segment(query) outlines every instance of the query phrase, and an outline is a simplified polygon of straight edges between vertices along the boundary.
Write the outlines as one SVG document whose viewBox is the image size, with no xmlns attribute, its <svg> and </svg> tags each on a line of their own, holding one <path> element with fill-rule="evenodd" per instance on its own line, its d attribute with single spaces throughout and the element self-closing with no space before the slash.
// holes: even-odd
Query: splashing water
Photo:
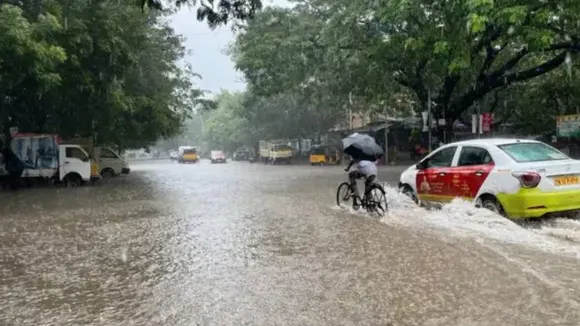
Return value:
<svg viewBox="0 0 580 326">
<path fill-rule="evenodd" d="M 470 238 L 480 242 L 496 242 L 519 245 L 546 252 L 560 254 L 580 258 L 580 220 L 574 220 L 559 218 L 554 219 L 535 228 L 528 228 L 488 210 L 475 207 L 473 203 L 458 198 L 438 209 L 429 210 L 418 206 L 409 198 L 400 192 L 397 188 L 385 185 L 389 207 L 389 214 L 380 220 L 387 225 L 407 227 L 429 232 L 441 233 L 447 236 L 451 235 L 457 237 Z"/>
<path fill-rule="evenodd" d="M 120 256 L 121 260 L 123 263 L 127 263 L 128 259 L 128 249 L 127 247 L 123 247 L 121 250 L 121 254 Z"/>
</svg>

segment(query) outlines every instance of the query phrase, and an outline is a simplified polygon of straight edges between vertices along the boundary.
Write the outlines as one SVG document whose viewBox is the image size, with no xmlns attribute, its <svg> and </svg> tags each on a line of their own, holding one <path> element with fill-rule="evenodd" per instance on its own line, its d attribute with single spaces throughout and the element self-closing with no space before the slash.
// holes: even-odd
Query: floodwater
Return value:
<svg viewBox="0 0 580 326">
<path fill-rule="evenodd" d="M 520 226 L 463 202 L 455 202 L 438 211 L 428 211 L 415 207 L 392 189 L 388 189 L 391 212 L 381 220 L 335 206 L 335 189 L 346 176 L 341 167 L 269 166 L 244 162 L 213 165 L 206 162 L 195 165 L 153 162 L 134 164 L 132 174 L 80 189 L 37 188 L 0 192 L 0 325 L 385 325 L 580 325 L 580 221 L 557 219 L 528 226 Z M 400 168 L 382 168 L 380 180 L 395 182 Z"/>
</svg>

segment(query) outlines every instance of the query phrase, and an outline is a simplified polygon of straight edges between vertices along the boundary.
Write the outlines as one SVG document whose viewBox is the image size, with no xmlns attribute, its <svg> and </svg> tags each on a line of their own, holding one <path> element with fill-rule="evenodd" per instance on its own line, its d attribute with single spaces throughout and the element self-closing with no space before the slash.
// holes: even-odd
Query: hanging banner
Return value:
<svg viewBox="0 0 580 326">
<path fill-rule="evenodd" d="M 472 133 L 475 134 L 477 133 L 477 127 L 478 125 L 477 120 L 477 116 L 478 115 L 474 114 L 472 116 Z"/>
<path fill-rule="evenodd" d="M 425 132 L 429 131 L 428 122 L 428 115 L 429 117 L 428 111 L 424 111 L 420 113 L 422 113 L 423 125 L 423 132 Z"/>
<path fill-rule="evenodd" d="M 493 117 L 492 113 L 487 112 L 482 114 L 482 132 L 487 132 L 491 131 L 491 127 L 493 123 Z"/>
<path fill-rule="evenodd" d="M 478 123 L 479 129 L 479 134 L 483 134 L 483 121 L 481 113 L 478 117 L 479 119 Z"/>
</svg>

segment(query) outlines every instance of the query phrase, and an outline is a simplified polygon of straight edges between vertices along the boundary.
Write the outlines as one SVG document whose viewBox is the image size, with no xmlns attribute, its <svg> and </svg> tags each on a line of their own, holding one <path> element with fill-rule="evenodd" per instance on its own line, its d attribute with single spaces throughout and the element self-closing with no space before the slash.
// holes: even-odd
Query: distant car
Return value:
<svg viewBox="0 0 580 326">
<path fill-rule="evenodd" d="M 177 161 L 179 156 L 179 153 L 176 151 L 173 150 L 169 152 L 169 156 L 171 161 Z"/>
<path fill-rule="evenodd" d="M 226 163 L 226 157 L 223 151 L 216 150 L 212 150 L 214 151 L 211 151 L 210 160 L 211 158 L 211 163 Z"/>
<path fill-rule="evenodd" d="M 239 149 L 234 152 L 233 159 L 236 161 L 241 161 L 248 160 L 249 156 L 249 152 L 243 149 Z"/>
<path fill-rule="evenodd" d="M 480 139 L 454 143 L 442 146 L 427 156 L 416 165 L 410 167 L 401 174 L 399 188 L 418 203 L 435 203 L 448 202 L 457 197 L 472 200 L 477 206 L 489 209 L 510 218 L 536 218 L 555 213 L 559 214 L 580 211 L 580 161 L 572 159 L 558 150 L 542 142 L 531 140 L 505 139 Z"/>
</svg>

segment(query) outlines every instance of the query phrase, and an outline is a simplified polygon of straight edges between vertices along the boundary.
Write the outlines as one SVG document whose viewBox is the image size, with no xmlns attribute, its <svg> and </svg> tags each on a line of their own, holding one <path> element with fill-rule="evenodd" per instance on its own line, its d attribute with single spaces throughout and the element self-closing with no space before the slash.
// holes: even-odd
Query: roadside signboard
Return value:
<svg viewBox="0 0 580 326">
<path fill-rule="evenodd" d="M 489 132 L 493 123 L 493 117 L 492 113 L 488 112 L 484 113 L 483 113 L 481 117 L 482 123 L 482 131 L 485 132 Z"/>
<path fill-rule="evenodd" d="M 569 115 L 557 116 L 556 120 L 557 124 L 557 137 L 580 137 L 580 114 L 576 114 L 574 115 Z"/>
</svg>

